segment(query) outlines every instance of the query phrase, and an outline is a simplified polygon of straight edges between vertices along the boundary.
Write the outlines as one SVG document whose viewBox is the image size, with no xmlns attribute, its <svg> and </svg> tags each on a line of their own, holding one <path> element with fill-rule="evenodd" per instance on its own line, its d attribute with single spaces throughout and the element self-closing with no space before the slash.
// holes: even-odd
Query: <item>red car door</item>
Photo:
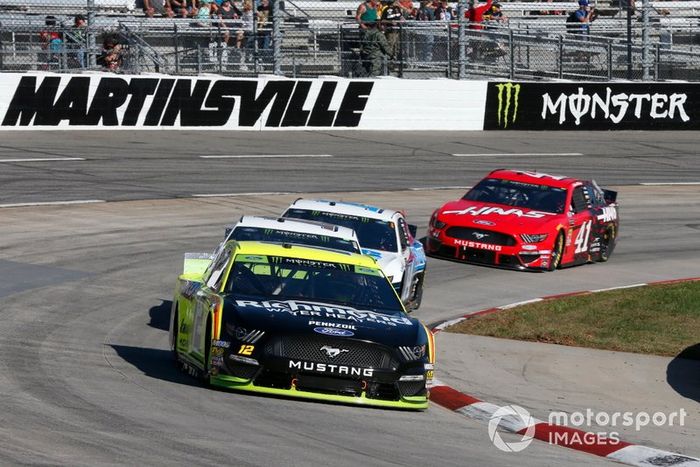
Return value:
<svg viewBox="0 0 700 467">
<path fill-rule="evenodd" d="M 588 262 L 590 258 L 591 235 L 592 225 L 594 220 L 592 213 L 589 194 L 583 185 L 574 186 L 571 199 L 569 217 L 569 227 L 563 263 L 568 265 Z"/>
</svg>

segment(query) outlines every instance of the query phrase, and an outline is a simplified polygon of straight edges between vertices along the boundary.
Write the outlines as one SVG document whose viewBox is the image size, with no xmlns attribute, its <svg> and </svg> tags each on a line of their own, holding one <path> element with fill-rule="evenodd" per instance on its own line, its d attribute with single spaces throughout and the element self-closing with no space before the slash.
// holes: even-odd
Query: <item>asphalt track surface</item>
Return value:
<svg viewBox="0 0 700 467">
<path fill-rule="evenodd" d="M 224 132 L 116 131 L 109 132 L 3 132 L 0 136 L 0 203 L 87 199 L 122 200 L 185 197 L 202 194 L 290 191 L 294 192 L 365 191 L 404 189 L 440 186 L 465 186 L 479 180 L 487 171 L 500 167 L 513 167 L 570 173 L 583 177 L 594 177 L 603 185 L 647 182 L 700 182 L 700 165 L 697 152 L 699 139 L 695 132 L 664 133 L 620 132 L 599 133 L 485 132 L 442 133 L 326 132 Z M 200 157 L 212 155 L 332 155 L 324 158 L 270 158 L 204 159 Z M 504 153 L 533 154 L 579 153 L 585 156 L 455 157 L 451 154 L 500 154 Z M 62 158 L 86 159 L 42 162 L 6 162 L 2 160 Z"/>
<path fill-rule="evenodd" d="M 610 262 L 568 269 L 549 274 L 520 273 L 430 259 L 424 305 L 415 315 L 427 323 L 477 309 L 549 294 L 700 274 L 700 185 L 633 186 L 642 182 L 700 182 L 697 138 L 688 133 L 554 134 L 527 133 L 435 134 L 336 133 L 252 134 L 231 137 L 221 133 L 26 133 L 2 134 L 0 158 L 86 157 L 87 161 L 0 162 L 1 204 L 97 199 L 134 201 L 79 205 L 0 208 L 0 394 L 0 464 L 127 465 L 219 464 L 234 465 L 603 465 L 610 461 L 537 442 L 518 455 L 499 452 L 490 442 L 485 426 L 433 405 L 424 413 L 369 409 L 209 390 L 174 369 L 167 351 L 167 318 L 175 278 L 186 251 L 208 251 L 223 234 L 222 226 L 243 213 L 278 214 L 296 194 L 190 198 L 192 194 L 239 193 L 281 191 L 310 192 L 404 209 L 423 232 L 434 206 L 461 194 L 461 190 L 400 191 L 412 188 L 471 185 L 492 167 L 508 166 L 595 177 L 603 184 L 619 186 L 623 217 L 619 246 Z M 287 159 L 229 159 L 212 162 L 192 157 L 206 148 L 208 154 L 330 154 L 331 158 Z M 537 153 L 580 152 L 587 156 L 453 157 L 449 153 Z M 498 400 L 499 387 L 484 387 L 479 395 Z"/>
</svg>

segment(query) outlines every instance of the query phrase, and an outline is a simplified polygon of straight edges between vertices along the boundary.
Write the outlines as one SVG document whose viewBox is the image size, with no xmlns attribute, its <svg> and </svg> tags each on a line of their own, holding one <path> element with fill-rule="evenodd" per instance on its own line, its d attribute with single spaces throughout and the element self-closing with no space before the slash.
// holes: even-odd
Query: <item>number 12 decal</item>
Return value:
<svg viewBox="0 0 700 467">
<path fill-rule="evenodd" d="M 574 243 L 576 246 L 575 253 L 588 252 L 588 243 L 592 224 L 592 220 L 587 220 L 589 221 L 584 222 L 579 230 Z"/>
</svg>

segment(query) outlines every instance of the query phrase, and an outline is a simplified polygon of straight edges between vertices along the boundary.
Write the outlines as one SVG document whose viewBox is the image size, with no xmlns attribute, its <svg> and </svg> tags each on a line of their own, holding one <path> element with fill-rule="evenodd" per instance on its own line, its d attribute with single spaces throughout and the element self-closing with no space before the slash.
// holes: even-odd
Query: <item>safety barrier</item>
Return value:
<svg viewBox="0 0 700 467">
<path fill-rule="evenodd" d="M 234 130 L 350 130 L 433 131 L 524 130 L 700 130 L 700 83 L 612 82 L 584 83 L 554 82 L 503 82 L 439 80 L 321 78 L 292 79 L 269 75 L 252 78 L 228 78 L 217 76 L 181 77 L 167 75 L 57 74 L 52 73 L 20 74 L 3 74 L 0 83 L 0 129 L 209 129 Z"/>
</svg>

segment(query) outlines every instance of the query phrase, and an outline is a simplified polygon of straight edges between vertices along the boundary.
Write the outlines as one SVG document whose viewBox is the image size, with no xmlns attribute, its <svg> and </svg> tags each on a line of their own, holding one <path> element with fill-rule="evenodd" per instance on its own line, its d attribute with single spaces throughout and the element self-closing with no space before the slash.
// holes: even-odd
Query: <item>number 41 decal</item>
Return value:
<svg viewBox="0 0 700 467">
<path fill-rule="evenodd" d="M 589 221 L 584 222 L 578 232 L 574 243 L 576 246 L 575 253 L 588 252 L 588 243 L 592 224 L 592 220 L 587 220 Z"/>
</svg>

